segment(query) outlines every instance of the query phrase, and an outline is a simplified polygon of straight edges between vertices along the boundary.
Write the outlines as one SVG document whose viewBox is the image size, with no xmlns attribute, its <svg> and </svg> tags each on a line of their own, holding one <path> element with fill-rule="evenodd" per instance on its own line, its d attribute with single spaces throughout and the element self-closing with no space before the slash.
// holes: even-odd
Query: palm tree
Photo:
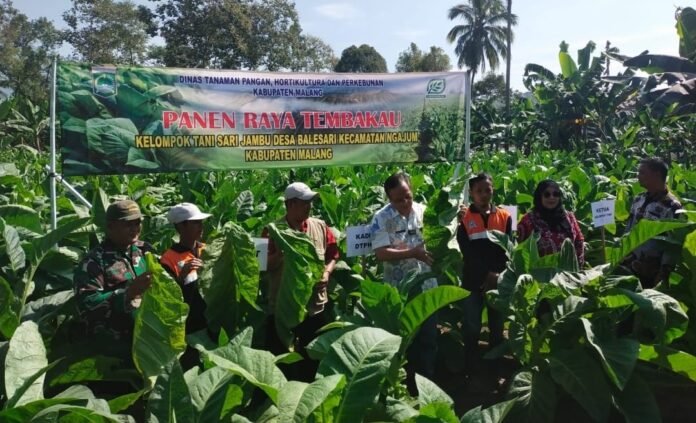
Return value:
<svg viewBox="0 0 696 423">
<path fill-rule="evenodd" d="M 448 42 L 456 42 L 455 52 L 458 57 L 458 65 L 460 69 L 465 66 L 471 70 L 471 83 L 473 87 L 475 74 L 478 68 L 485 72 L 487 62 L 491 69 L 498 68 L 500 56 L 504 59 L 508 57 L 508 50 L 506 43 L 508 33 L 506 25 L 509 20 L 512 26 L 517 23 L 517 17 L 506 12 L 502 5 L 501 0 L 469 0 L 469 4 L 461 4 L 450 8 L 448 16 L 450 20 L 460 18 L 464 20 L 464 24 L 454 26 L 447 35 Z"/>
</svg>

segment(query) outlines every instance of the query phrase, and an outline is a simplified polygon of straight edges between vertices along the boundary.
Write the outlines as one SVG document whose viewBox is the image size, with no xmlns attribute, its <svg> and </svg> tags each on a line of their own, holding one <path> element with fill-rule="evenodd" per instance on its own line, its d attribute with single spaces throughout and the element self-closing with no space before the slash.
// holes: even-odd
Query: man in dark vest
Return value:
<svg viewBox="0 0 696 423">
<path fill-rule="evenodd" d="M 308 216 L 311 210 L 312 202 L 318 193 L 311 190 L 309 186 L 301 182 L 295 182 L 287 186 L 284 193 L 286 215 L 277 223 L 307 234 L 315 248 L 318 255 L 325 263 L 323 274 L 315 286 L 313 294 L 308 305 L 307 316 L 303 322 L 295 328 L 296 344 L 297 350 L 306 358 L 300 363 L 298 377 L 304 380 L 314 380 L 317 364 L 308 359 L 305 350 L 306 345 L 316 337 L 316 331 L 329 322 L 324 311 L 328 300 L 328 294 L 327 289 L 329 278 L 339 257 L 339 250 L 334 236 L 328 225 L 322 220 Z M 268 270 L 270 278 L 269 297 L 269 308 L 274 314 L 277 296 L 282 279 L 283 263 L 284 258 L 282 253 L 270 238 L 268 250 Z M 286 352 L 287 350 L 278 339 L 275 328 L 273 315 L 267 321 L 267 347 L 274 353 Z M 268 237 L 268 232 L 265 228 L 261 236 Z"/>
</svg>

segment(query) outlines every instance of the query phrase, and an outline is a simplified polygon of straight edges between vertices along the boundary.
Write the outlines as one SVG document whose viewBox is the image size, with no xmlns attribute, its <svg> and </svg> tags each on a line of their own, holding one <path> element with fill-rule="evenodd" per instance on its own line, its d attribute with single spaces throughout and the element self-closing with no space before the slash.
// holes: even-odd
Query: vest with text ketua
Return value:
<svg viewBox="0 0 696 423">
<path fill-rule="evenodd" d="M 471 291 L 480 290 L 488 272 L 500 273 L 506 268 L 507 257 L 504 249 L 490 240 L 487 232 L 495 230 L 511 235 L 512 221 L 511 216 L 506 210 L 492 206 L 490 214 L 483 214 L 478 211 L 475 206 L 471 205 L 460 220 L 457 232 L 457 238 L 464 261 L 464 266 L 462 278 L 462 287 Z"/>
</svg>

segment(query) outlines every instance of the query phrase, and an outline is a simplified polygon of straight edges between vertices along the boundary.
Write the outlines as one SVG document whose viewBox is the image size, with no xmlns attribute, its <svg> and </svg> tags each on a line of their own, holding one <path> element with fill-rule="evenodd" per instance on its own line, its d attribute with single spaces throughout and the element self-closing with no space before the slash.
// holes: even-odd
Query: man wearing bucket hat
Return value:
<svg viewBox="0 0 696 423">
<path fill-rule="evenodd" d="M 167 214 L 168 221 L 174 225 L 179 237 L 179 242 L 173 245 L 162 255 L 160 262 L 181 287 L 184 299 L 189 306 L 189 313 L 186 321 L 185 330 L 188 334 L 207 328 L 207 322 L 205 316 L 206 304 L 200 293 L 198 285 L 198 271 L 203 265 L 201 254 L 206 245 L 200 241 L 203 230 L 203 221 L 212 215 L 201 211 L 194 203 L 181 203 L 172 207 Z M 197 351 L 189 347 L 181 358 L 182 366 L 186 369 L 193 367 L 198 361 Z"/>
<path fill-rule="evenodd" d="M 327 289 L 329 278 L 339 256 L 339 251 L 334 235 L 329 227 L 324 221 L 309 216 L 313 200 L 318 194 L 303 182 L 294 182 L 287 186 L 284 193 L 286 215 L 276 223 L 284 225 L 307 234 L 315 248 L 320 259 L 324 261 L 325 265 L 321 279 L 316 284 L 308 306 L 307 318 L 294 330 L 299 352 L 305 356 L 304 348 L 316 335 L 316 331 L 327 323 L 324 312 L 328 299 Z M 270 312 L 267 336 L 270 349 L 278 353 L 285 349 L 275 333 L 274 316 L 277 295 L 282 280 L 283 266 L 283 254 L 270 239 L 268 249 L 268 270 L 270 278 L 269 302 Z M 299 376 L 313 380 L 316 366 L 305 357 L 303 361 Z M 268 230 L 264 229 L 262 236 L 268 238 Z"/>
<path fill-rule="evenodd" d="M 87 255 L 77 266 L 74 276 L 74 286 L 80 319 L 88 335 L 107 334 L 117 340 L 130 340 L 132 336 L 133 324 L 132 312 L 139 306 L 142 293 L 151 286 L 151 275 L 146 266 L 145 253 L 152 251 L 152 247 L 139 239 L 143 217 L 137 203 L 131 200 L 121 200 L 110 204 L 106 211 L 106 238 L 100 245 L 91 251 Z M 129 349 L 131 344 L 124 343 Z"/>
</svg>

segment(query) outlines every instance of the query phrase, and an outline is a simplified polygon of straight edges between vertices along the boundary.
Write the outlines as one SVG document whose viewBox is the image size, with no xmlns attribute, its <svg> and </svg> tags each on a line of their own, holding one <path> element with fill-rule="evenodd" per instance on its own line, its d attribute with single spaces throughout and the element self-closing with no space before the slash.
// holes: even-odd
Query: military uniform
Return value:
<svg viewBox="0 0 696 423">
<path fill-rule="evenodd" d="M 90 251 L 77 267 L 73 279 L 78 312 L 83 332 L 88 336 L 103 335 L 116 340 L 129 339 L 133 333 L 133 312 L 140 304 L 140 298 L 126 301 L 126 289 L 135 278 L 147 272 L 147 262 L 144 254 L 152 251 L 152 245 L 138 240 L 135 234 L 136 239 L 125 246 L 117 246 L 116 242 L 108 238 L 96 248 Z M 110 205 L 106 210 L 106 222 L 128 222 L 142 219 L 143 215 L 135 202 L 130 200 L 120 200 Z"/>
<path fill-rule="evenodd" d="M 142 241 L 136 241 L 125 249 L 117 249 L 109 240 L 105 240 L 101 245 L 89 252 L 76 269 L 74 277 L 74 286 L 80 318 L 88 335 L 104 333 L 110 333 L 114 339 L 129 339 L 133 330 L 133 311 L 139 304 L 138 300 L 126 301 L 126 289 L 130 281 L 147 271 L 145 253 L 152 252 L 152 246 Z"/>
</svg>

